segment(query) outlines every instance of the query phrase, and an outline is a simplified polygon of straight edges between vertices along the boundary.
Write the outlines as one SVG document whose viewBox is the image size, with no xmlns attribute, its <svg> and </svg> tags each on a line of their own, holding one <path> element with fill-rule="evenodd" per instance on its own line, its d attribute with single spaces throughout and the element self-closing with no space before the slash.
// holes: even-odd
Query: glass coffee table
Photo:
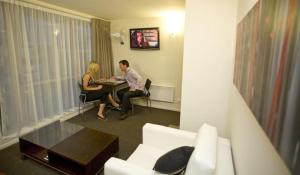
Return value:
<svg viewBox="0 0 300 175">
<path fill-rule="evenodd" d="M 104 163 L 111 157 L 117 155 L 119 148 L 119 141 L 117 136 L 112 135 L 66 122 L 61 123 L 58 121 L 25 135 L 19 138 L 20 150 L 23 158 L 30 158 L 42 164 L 55 169 L 65 174 L 84 175 L 90 175 L 95 174 L 103 169 Z"/>
</svg>

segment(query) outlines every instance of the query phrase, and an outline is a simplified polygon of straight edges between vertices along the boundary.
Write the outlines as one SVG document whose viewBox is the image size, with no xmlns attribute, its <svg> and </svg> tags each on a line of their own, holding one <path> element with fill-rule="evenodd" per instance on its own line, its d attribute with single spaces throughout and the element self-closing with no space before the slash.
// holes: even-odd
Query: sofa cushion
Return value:
<svg viewBox="0 0 300 175">
<path fill-rule="evenodd" d="M 183 146 L 178 148 L 177 148 L 170 151 L 160 157 L 156 162 L 153 169 L 154 170 L 158 172 L 166 174 L 173 175 L 177 174 L 183 171 L 186 167 L 190 157 L 194 149 L 194 147 L 187 146 Z"/>
<path fill-rule="evenodd" d="M 207 124 L 203 124 L 199 130 L 195 141 L 195 149 L 192 154 L 187 166 L 186 170 L 185 175 L 194 175 L 198 174 L 205 175 L 213 175 L 215 172 L 216 167 L 217 145 L 217 129 L 214 127 Z"/>
</svg>

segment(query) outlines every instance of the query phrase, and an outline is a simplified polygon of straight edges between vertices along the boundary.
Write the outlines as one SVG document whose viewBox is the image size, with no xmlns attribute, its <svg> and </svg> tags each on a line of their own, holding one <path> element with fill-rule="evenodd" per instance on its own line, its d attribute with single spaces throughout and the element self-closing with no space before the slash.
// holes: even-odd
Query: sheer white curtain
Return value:
<svg viewBox="0 0 300 175">
<path fill-rule="evenodd" d="M 0 1 L 0 98 L 2 127 L 3 135 L 7 136 L 18 132 L 22 128 L 26 126 L 32 126 L 44 120 L 74 109 L 78 104 L 78 100 L 79 90 L 77 84 L 91 59 L 91 41 L 90 22 L 34 9 Z"/>
</svg>

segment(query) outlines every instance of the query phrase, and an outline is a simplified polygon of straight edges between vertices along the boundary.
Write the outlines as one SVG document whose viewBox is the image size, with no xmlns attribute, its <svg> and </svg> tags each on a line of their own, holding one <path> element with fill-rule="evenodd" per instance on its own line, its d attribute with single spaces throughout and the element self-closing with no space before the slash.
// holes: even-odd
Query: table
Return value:
<svg viewBox="0 0 300 175">
<path fill-rule="evenodd" d="M 116 99 L 116 88 L 121 87 L 119 86 L 127 84 L 126 81 L 120 80 L 122 81 L 118 80 L 109 79 L 105 80 L 97 80 L 96 83 L 102 85 L 110 86 L 112 89 L 112 96 L 115 101 Z"/>
<path fill-rule="evenodd" d="M 25 135 L 19 138 L 20 150 L 23 158 L 29 158 L 65 174 L 80 175 L 90 175 L 95 174 L 103 169 L 104 163 L 111 157 L 117 154 L 119 149 L 119 141 L 117 136 L 112 135 L 66 122 L 61 123 L 58 121 Z"/>
<path fill-rule="evenodd" d="M 0 133 L 3 137 L 3 129 L 2 120 L 1 109 L 1 105 L 0 108 L 0 132 L 2 133 Z M 1 174 L 0 173 L 0 175 L 1 175 Z"/>
</svg>

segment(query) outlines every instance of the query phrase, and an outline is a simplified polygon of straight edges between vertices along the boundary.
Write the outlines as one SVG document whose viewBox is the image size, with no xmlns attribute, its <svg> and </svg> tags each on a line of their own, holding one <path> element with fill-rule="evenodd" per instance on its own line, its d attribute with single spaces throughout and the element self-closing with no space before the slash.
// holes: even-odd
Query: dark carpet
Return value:
<svg viewBox="0 0 300 175">
<path fill-rule="evenodd" d="M 76 124 L 101 131 L 113 134 L 119 136 L 119 158 L 126 160 L 136 148 L 142 141 L 142 128 L 145 123 L 151 123 L 163 125 L 167 126 L 172 125 L 179 125 L 179 119 L 180 113 L 178 112 L 163 110 L 154 108 L 150 110 L 145 107 L 135 106 L 135 114 L 124 120 L 118 120 L 119 114 L 117 111 L 113 111 L 108 114 L 108 121 L 103 121 L 96 118 L 97 111 L 96 107 L 85 113 L 85 119 L 82 119 L 82 116 L 77 116 L 67 121 Z M 19 144 L 15 144 L 5 149 L 0 151 L 0 175 L 2 171 L 8 175 L 52 175 L 61 174 L 53 170 L 28 159 L 24 160 L 21 159 L 19 149 Z"/>
</svg>

